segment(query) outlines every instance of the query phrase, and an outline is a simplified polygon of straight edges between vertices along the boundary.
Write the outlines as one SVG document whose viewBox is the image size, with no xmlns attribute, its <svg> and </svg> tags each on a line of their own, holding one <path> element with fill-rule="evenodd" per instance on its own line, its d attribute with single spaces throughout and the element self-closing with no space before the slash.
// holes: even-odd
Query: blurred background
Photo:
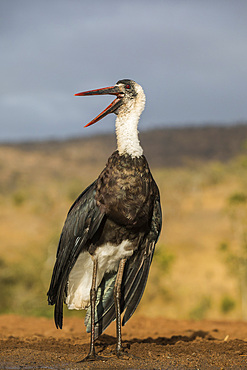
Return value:
<svg viewBox="0 0 247 370">
<path fill-rule="evenodd" d="M 0 3 L 0 43 L 2 51 L 0 61 L 1 84 L 0 105 L 0 287 L 1 294 L 0 313 L 53 316 L 53 309 L 47 306 L 46 294 L 50 279 L 60 232 L 70 205 L 85 187 L 97 177 L 115 147 L 114 124 L 115 117 L 111 115 L 88 129 L 82 128 L 112 101 L 109 97 L 74 97 L 74 92 L 114 85 L 119 79 L 130 78 L 142 84 L 148 100 L 139 127 L 143 148 L 160 189 L 164 218 L 164 225 L 151 269 L 147 287 L 137 312 L 148 315 L 163 315 L 169 318 L 204 319 L 247 319 L 247 92 L 247 25 L 246 21 L 247 3 L 243 0 L 230 1 L 166 0 L 105 1 L 53 0 L 39 2 L 13 0 Z"/>
</svg>

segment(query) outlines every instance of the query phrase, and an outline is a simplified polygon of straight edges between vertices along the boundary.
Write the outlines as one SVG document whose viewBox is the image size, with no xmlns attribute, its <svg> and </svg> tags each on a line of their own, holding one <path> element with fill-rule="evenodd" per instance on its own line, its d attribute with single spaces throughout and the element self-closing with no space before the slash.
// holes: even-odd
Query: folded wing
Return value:
<svg viewBox="0 0 247 370">
<path fill-rule="evenodd" d="M 150 231 L 141 238 L 139 244 L 138 248 L 134 254 L 127 260 L 124 271 L 121 289 L 122 293 L 121 298 L 121 313 L 125 311 L 122 323 L 123 326 L 134 313 L 141 299 L 145 288 L 154 251 L 161 229 L 162 218 L 158 188 L 157 190 L 157 195 L 154 202 L 153 214 L 152 218 Z M 97 294 L 95 321 L 95 338 L 97 338 L 108 326 L 116 318 L 113 294 L 116 276 L 116 273 L 107 273 L 104 277 L 98 289 Z M 85 319 L 85 323 L 88 333 L 91 329 L 91 311 L 89 308 Z"/>
<path fill-rule="evenodd" d="M 79 196 L 70 209 L 61 234 L 54 268 L 50 286 L 48 293 L 48 304 L 55 305 L 54 316 L 56 327 L 62 328 L 63 320 L 63 304 L 66 291 L 67 282 L 71 271 L 80 253 L 88 249 L 90 245 L 91 240 L 97 231 L 104 217 L 104 213 L 99 208 L 96 203 L 95 196 L 95 181 Z"/>
</svg>

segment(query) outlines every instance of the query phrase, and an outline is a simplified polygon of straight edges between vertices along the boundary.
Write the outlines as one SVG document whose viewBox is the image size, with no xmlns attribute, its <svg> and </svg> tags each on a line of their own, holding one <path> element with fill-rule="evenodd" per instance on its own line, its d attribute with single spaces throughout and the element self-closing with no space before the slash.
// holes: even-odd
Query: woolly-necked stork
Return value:
<svg viewBox="0 0 247 370">
<path fill-rule="evenodd" d="M 87 309 L 85 320 L 86 330 L 91 333 L 90 351 L 85 360 L 93 360 L 98 357 L 95 352 L 94 342 L 115 318 L 117 341 L 116 353 L 119 357 L 123 352 L 121 338 L 121 313 L 125 312 L 122 322 L 124 326 L 136 309 L 144 292 L 155 247 L 161 229 L 162 219 L 159 191 L 151 173 L 138 138 L 138 122 L 145 105 L 145 95 L 141 86 L 132 80 L 124 79 L 117 82 L 115 86 L 78 93 L 76 96 L 101 95 L 107 94 L 116 95 L 115 100 L 101 113 L 89 123 L 85 127 L 98 121 L 110 113 L 116 113 L 116 125 L 117 149 L 110 157 L 105 167 L 99 176 L 91 185 L 87 187 L 70 208 L 60 237 L 55 264 L 48 294 L 48 303 L 55 306 L 54 315 L 56 328 L 62 328 L 63 320 L 63 306 L 64 300 L 69 309 Z"/>
</svg>

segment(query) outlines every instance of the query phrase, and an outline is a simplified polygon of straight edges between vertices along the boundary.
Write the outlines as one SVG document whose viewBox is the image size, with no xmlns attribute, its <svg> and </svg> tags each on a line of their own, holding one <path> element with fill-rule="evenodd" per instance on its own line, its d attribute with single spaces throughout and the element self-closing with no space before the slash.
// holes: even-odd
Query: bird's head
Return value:
<svg viewBox="0 0 247 370">
<path fill-rule="evenodd" d="M 145 95 L 143 90 L 141 86 L 134 81 L 129 79 L 122 79 L 117 82 L 114 86 L 103 88 L 82 92 L 75 94 L 75 96 L 103 95 L 116 95 L 116 97 L 110 105 L 95 118 L 86 125 L 84 126 L 87 127 L 97 122 L 107 115 L 111 113 L 120 114 L 127 114 L 133 111 L 135 113 L 139 116 L 143 110 L 145 105 Z"/>
</svg>

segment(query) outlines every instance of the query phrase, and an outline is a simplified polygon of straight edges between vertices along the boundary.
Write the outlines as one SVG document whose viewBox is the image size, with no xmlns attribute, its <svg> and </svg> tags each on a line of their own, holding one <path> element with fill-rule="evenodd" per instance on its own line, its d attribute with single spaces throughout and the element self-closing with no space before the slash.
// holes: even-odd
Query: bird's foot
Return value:
<svg viewBox="0 0 247 370">
<path fill-rule="evenodd" d="M 124 349 L 122 347 L 121 349 L 117 349 L 114 351 L 112 352 L 120 359 L 125 360 L 136 359 L 140 359 L 140 358 L 129 353 Z"/>
<path fill-rule="evenodd" d="M 97 354 L 93 351 L 94 352 L 89 352 L 89 354 L 83 359 L 77 362 L 78 363 L 86 362 L 99 361 L 106 361 L 107 359 L 107 357 L 101 356 Z"/>
<path fill-rule="evenodd" d="M 122 350 L 116 350 L 115 353 L 118 358 L 124 360 L 128 360 L 132 357 L 131 356 L 128 352 L 124 351 L 124 349 L 120 349 Z"/>
</svg>

